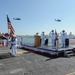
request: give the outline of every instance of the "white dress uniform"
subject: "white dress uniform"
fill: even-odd
[[[14,56],[16,56],[17,48],[17,41],[15,37],[15,40],[11,41],[11,46],[12,44],[11,49],[11,54]]]
[[[45,42],[45,35],[42,31],[41,38],[41,46],[44,46]]]
[[[51,36],[52,47],[54,47],[55,41],[55,33],[54,32],[50,32],[49,35],[50,36]]]
[[[36,33],[35,36],[38,36],[38,33]]]
[[[21,37],[19,37],[21,36],[17,37],[17,47],[21,47]]]
[[[3,41],[4,46],[8,45],[7,44],[7,40],[5,38]]]
[[[65,47],[65,45],[66,33],[65,32],[63,33],[62,31],[61,35],[62,47]]]

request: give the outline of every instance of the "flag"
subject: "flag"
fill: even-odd
[[[10,31],[10,35],[14,35],[14,31],[15,32],[13,27],[7,14],[7,18],[8,28]]]
[[[57,35],[57,32],[55,28],[55,35]]]
[[[58,40],[58,35],[56,29],[55,32],[55,40]]]

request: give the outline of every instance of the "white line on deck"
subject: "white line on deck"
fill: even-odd
[[[22,67],[21,69],[17,69],[10,71],[11,74],[16,73],[17,73],[23,70]]]
[[[70,73],[66,74],[67,75],[75,75],[75,72]]]

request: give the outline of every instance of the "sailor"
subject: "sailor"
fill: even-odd
[[[7,46],[7,40],[5,38],[3,41],[3,46]]]
[[[64,30],[60,32],[61,35],[62,47],[65,47],[65,44],[66,34],[65,30]]]
[[[45,42],[45,36],[44,32],[42,32],[41,37],[41,46],[44,46]]]
[[[21,46],[21,37],[19,35],[17,38],[17,47],[20,48]]]
[[[56,30],[55,31],[55,48],[58,49],[59,47],[59,36]]]
[[[35,36],[38,36],[38,33],[36,33]]]
[[[53,29],[49,34],[50,38],[51,36],[52,47],[54,47],[55,41],[55,34]]]
[[[13,35],[11,41],[11,49],[10,53],[14,56],[16,56],[17,48],[17,44],[16,35]]]

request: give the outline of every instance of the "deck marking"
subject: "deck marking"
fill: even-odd
[[[10,71],[11,74],[16,73],[17,73],[23,70],[22,67],[21,69],[17,69]]]
[[[0,56],[4,55],[8,55],[10,53],[0,53]]]
[[[2,63],[0,63],[0,66],[4,64]]]
[[[17,51],[16,55],[17,54],[24,54],[29,52],[27,51]],[[9,55],[9,53],[7,52],[5,53],[0,53],[0,57],[1,56]]]
[[[17,54],[24,54],[28,52],[29,51],[17,51],[16,55]]]
[[[67,75],[75,75],[75,72],[70,73],[66,74]]]

